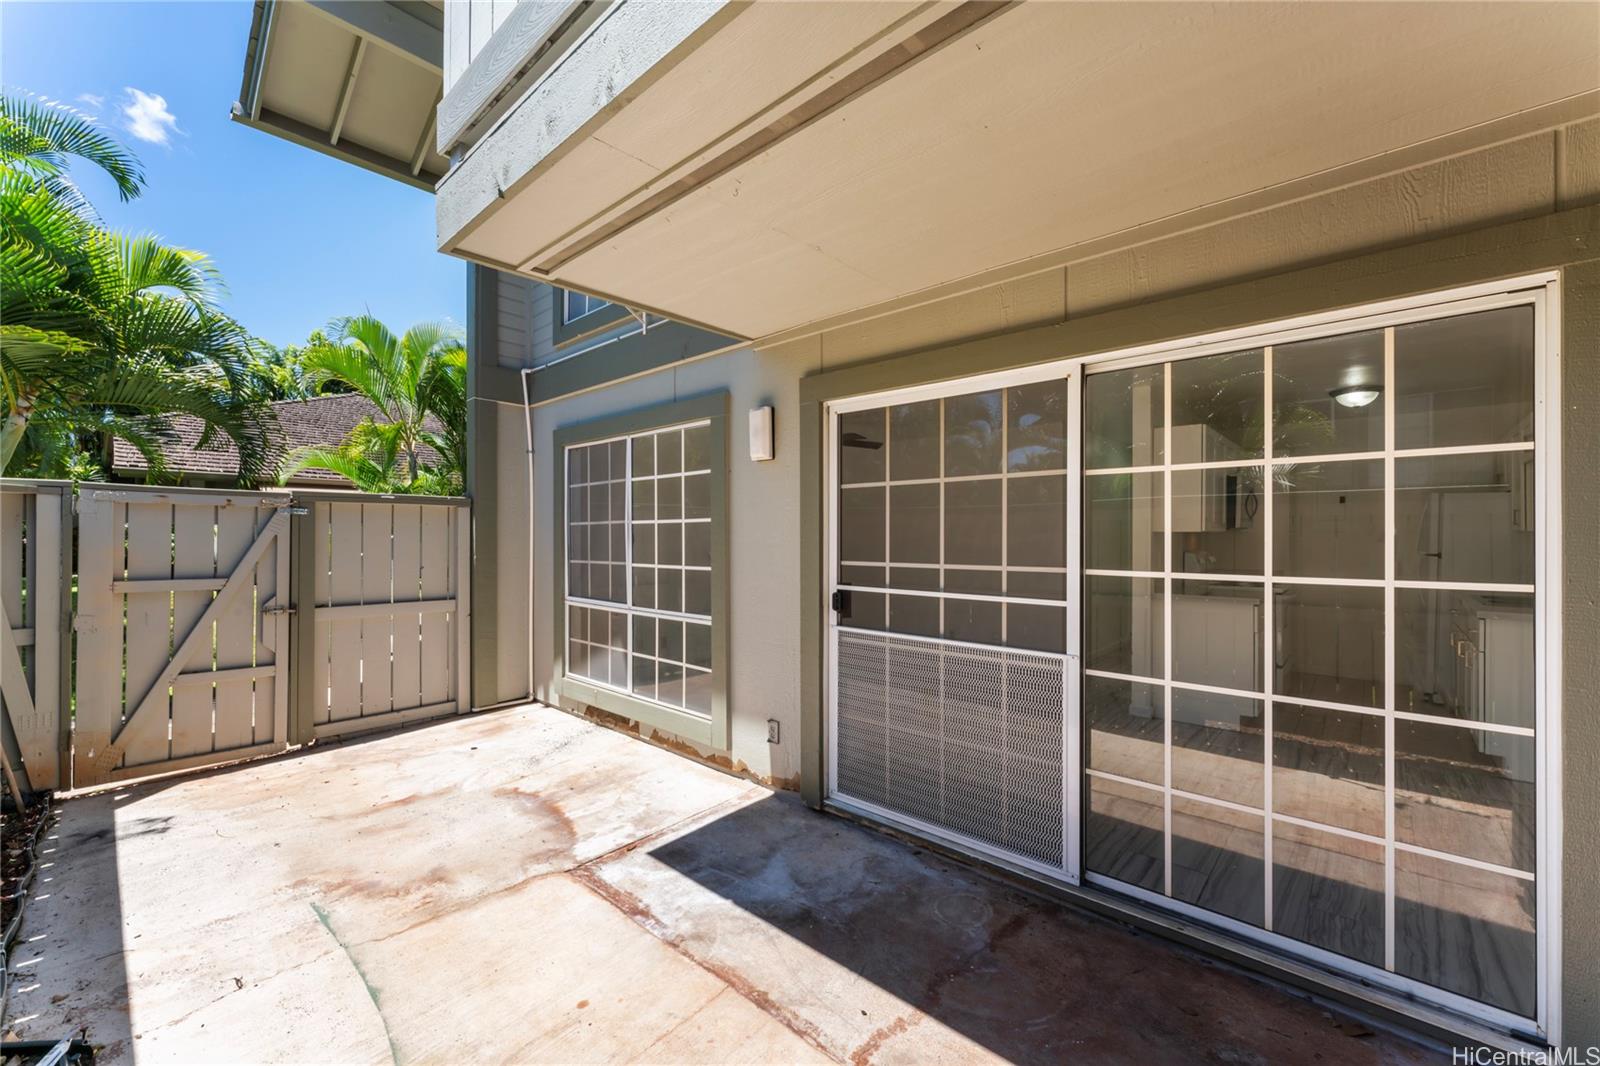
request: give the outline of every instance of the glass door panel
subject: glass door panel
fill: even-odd
[[[1538,820],[1534,306],[1519,306],[1088,375],[1083,388],[1083,594],[1084,864],[1088,874],[1387,973],[1526,1017],[1537,1007],[1535,916]]]

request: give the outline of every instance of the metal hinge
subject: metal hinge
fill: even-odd
[[[296,608],[292,606],[269,606],[261,610],[261,615],[291,615],[297,613]]]

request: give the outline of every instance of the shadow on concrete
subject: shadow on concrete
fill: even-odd
[[[1390,1037],[1368,1040],[1373,1033],[1291,993],[1166,942],[1033,893],[900,840],[809,810],[791,796],[774,794],[650,850],[651,857],[1001,1057],[1022,1064],[1066,1061],[1255,1062],[1334,1055],[1333,1061],[1409,1060],[1418,1050]]]
[[[33,1040],[55,1041],[67,1036],[84,1037],[96,1050],[98,1061],[117,1061],[131,1056],[132,1038],[117,853],[118,841],[131,833],[161,832],[163,827],[124,823],[119,830],[115,813],[132,798],[127,789],[113,789],[78,800],[56,801],[53,821],[39,841],[37,877],[23,916],[17,944],[10,960],[11,983],[5,1018],[5,1031]],[[90,951],[94,962],[87,968],[68,960],[82,960]]]

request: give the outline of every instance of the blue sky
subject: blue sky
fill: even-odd
[[[138,154],[149,178],[145,195],[126,204],[118,202],[109,181],[83,167],[74,172],[108,224],[117,229],[160,234],[168,242],[206,252],[216,261],[228,285],[227,309],[251,332],[277,344],[297,342],[333,317],[370,311],[399,330],[416,321],[446,319],[465,327],[465,264],[435,252],[432,195],[230,121],[229,108],[238,96],[252,7],[250,2],[81,3],[0,1],[0,81],[8,92],[23,91],[65,102],[96,116]]]

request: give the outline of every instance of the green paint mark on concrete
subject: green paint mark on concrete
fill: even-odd
[[[371,982],[348,947],[333,928],[327,912],[315,902],[311,902],[310,906],[323,926],[344,952],[355,970],[379,1015],[391,1055],[392,1062],[399,1066],[400,1058],[380,1002],[377,989]]]

